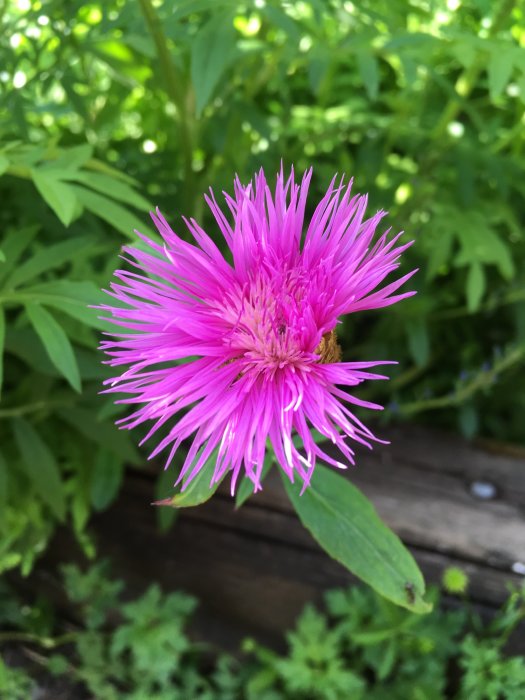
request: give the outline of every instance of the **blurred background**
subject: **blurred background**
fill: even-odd
[[[119,410],[97,392],[107,372],[96,349],[104,324],[87,305],[100,303],[123,244],[134,239],[133,230],[151,231],[148,209],[158,205],[179,235],[185,231],[180,215],[195,216],[213,237],[218,234],[201,195],[210,187],[231,192],[235,173],[245,182],[262,166],[271,180],[280,167],[315,168],[309,204],[312,209],[336,172],[354,176],[357,191],[369,193],[369,214],[380,208],[389,211],[388,224],[416,241],[403,260],[403,270],[421,268],[411,283],[418,295],[384,311],[347,318],[341,340],[345,360],[397,359],[390,380],[361,393],[388,406],[381,421],[407,421],[507,443],[522,444],[525,436],[525,247],[523,203],[525,192],[525,8],[519,0],[288,0],[178,0],[107,0],[87,3],[74,0],[3,0],[0,4],[0,376],[0,571],[16,569],[27,575],[58,523],[67,523],[88,553],[96,551],[86,526],[91,513],[108,508],[117,495],[126,470],[145,463],[135,446],[139,438],[112,427]],[[170,472],[158,488],[162,494],[174,476]],[[162,526],[173,516],[161,511]]]

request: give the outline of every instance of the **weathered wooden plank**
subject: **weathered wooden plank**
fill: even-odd
[[[148,582],[158,580],[167,589],[184,588],[201,599],[201,609],[196,621],[197,632],[233,649],[241,637],[252,633],[274,645],[308,600],[318,600],[326,589],[350,584],[352,577],[320,550],[294,516],[275,469],[265,484],[265,488],[237,512],[226,488],[219,491],[206,505],[183,511],[174,529],[162,537],[157,531],[153,506],[153,478],[147,474],[130,474],[118,503],[105,513],[93,517],[92,526],[99,542],[101,556],[110,555],[117,575],[125,576],[132,591],[142,591]],[[391,445],[358,455],[358,466],[345,473],[372,499],[381,515],[408,543],[429,581],[438,581],[445,567],[455,563],[470,575],[470,598],[483,605],[497,605],[506,598],[508,583],[520,584],[524,578],[511,570],[525,561],[525,529],[524,506],[525,460],[511,456],[497,456],[457,438],[448,438],[421,428],[404,426],[382,431],[394,440]],[[46,569],[76,552],[70,535],[62,531],[47,557]],[[471,483],[489,479],[494,486],[494,498],[482,501],[473,494]]]

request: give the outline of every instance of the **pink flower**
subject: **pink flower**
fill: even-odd
[[[293,171],[286,181],[281,169],[273,197],[262,170],[246,188],[236,178],[233,198],[225,194],[230,219],[220,209],[212,192],[206,199],[226,244],[226,255],[194,219],[184,220],[196,244],[190,244],[174,233],[158,210],[151,216],[164,241],[163,246],[136,232],[151,250],[124,248],[136,272],[119,270],[108,294],[118,299],[119,306],[105,306],[112,322],[126,330],[101,344],[111,366],[124,368],[120,374],[107,382],[107,391],[127,394],[121,402],[140,405],[132,414],[118,422],[128,430],[148,421],[154,421],[142,443],[167,423],[168,430],[151,453],[151,457],[169,448],[167,467],[184,440],[192,441],[177,481],[186,486],[212,457],[215,461],[213,483],[230,471],[232,494],[239,475],[246,474],[258,491],[268,440],[278,463],[291,480],[297,475],[307,486],[318,458],[343,469],[347,465],[326,454],[311,436],[314,429],[336,444],[346,461],[353,463],[353,452],[346,438],[368,446],[375,437],[347,405],[377,409],[382,407],[356,398],[346,390],[368,379],[385,379],[367,369],[386,362],[343,362],[335,331],[342,315],[388,306],[415,292],[394,293],[416,270],[380,288],[382,281],[398,267],[400,254],[412,243],[397,245],[400,234],[388,239],[389,230],[372,243],[384,211],[364,219],[367,196],[351,195],[351,184],[336,183],[334,178],[308,223],[304,223],[308,189],[312,172],[310,168],[297,186]]]

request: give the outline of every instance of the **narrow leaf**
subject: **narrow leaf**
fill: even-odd
[[[109,323],[98,318],[101,312],[89,307],[93,305],[107,303],[107,296],[91,281],[80,281],[59,280],[45,283],[25,288],[20,294],[21,298],[39,302],[44,305],[54,307],[94,328],[107,330],[111,327]]]
[[[136,237],[133,230],[140,227],[140,220],[123,207],[110,199],[102,195],[80,186],[71,186],[79,200],[87,209],[105,221],[131,239],[135,241]]]
[[[2,249],[5,256],[6,263],[0,270],[0,279],[4,278],[15,268],[16,264],[35,236],[40,228],[37,224],[26,227],[18,228],[10,230],[2,243]]]
[[[7,504],[8,490],[8,471],[7,464],[4,457],[0,451],[0,522],[1,522],[5,512],[5,508]]]
[[[141,210],[148,211],[154,209],[153,205],[125,182],[114,177],[99,173],[94,173],[87,171],[80,171],[71,175],[71,179],[86,185],[90,188],[119,201]]]
[[[412,556],[399,539],[381,520],[369,500],[349,481],[334,471],[318,465],[316,469],[310,486],[300,496],[301,484],[291,484],[286,476],[282,475],[286,491],[301,521],[320,545],[328,554],[386,598],[399,605],[419,613],[430,611],[430,605],[423,600],[425,589],[423,577]]]
[[[233,18],[229,12],[222,15],[215,15],[197,34],[192,44],[191,67],[191,76],[196,98],[196,110],[198,117],[208,103],[224,71],[234,58],[235,52],[235,33],[233,25]]]
[[[10,164],[9,160],[8,159],[5,155],[1,154],[0,155],[0,176],[4,174],[8,168]]]
[[[364,86],[369,98],[374,101],[377,98],[379,90],[380,78],[378,61],[376,57],[372,52],[364,50],[360,50],[357,54],[358,69]]]
[[[55,268],[74,258],[79,259],[77,258],[93,244],[93,239],[90,235],[66,240],[46,247],[37,252],[30,259],[18,266],[6,283],[7,286],[15,287],[47,271]]]
[[[115,453],[105,449],[100,449],[96,458],[91,479],[91,502],[95,510],[99,511],[108,507],[115,498],[119,490],[122,480],[124,468],[123,461],[115,457]]]
[[[73,349],[67,335],[48,310],[37,303],[27,303],[26,309],[33,328],[41,340],[51,361],[77,392],[81,391],[81,384],[79,370]]]
[[[421,318],[407,323],[407,328],[409,347],[412,356],[417,366],[422,367],[426,365],[429,359],[430,353],[430,340],[427,326],[424,320]]]
[[[506,87],[510,79],[513,69],[512,53],[498,48],[491,53],[490,60],[488,64],[488,79],[490,96],[492,100],[497,99]]]
[[[473,313],[478,309],[486,287],[486,280],[484,270],[481,264],[477,262],[473,262],[470,266],[467,277],[466,287],[467,307],[469,312]]]
[[[156,481],[155,488],[155,494],[156,502],[162,504],[167,500],[171,506],[171,499],[165,499],[166,493],[173,493],[173,488],[174,476],[173,469],[169,468],[161,471]],[[156,516],[158,525],[161,532],[166,532],[174,523],[177,518],[178,512],[176,508],[172,507],[162,507],[156,509]],[[175,455],[174,461],[177,461],[177,455]],[[181,464],[177,465],[180,469]]]
[[[198,473],[192,480],[184,491],[177,493],[170,498],[155,502],[154,505],[166,505],[177,508],[197,506],[207,501],[213,496],[220,484],[220,482],[211,483],[215,469],[217,457],[217,448],[209,458]]]
[[[107,421],[98,421],[91,410],[71,407],[66,410],[57,411],[62,419],[71,425],[89,440],[112,452],[119,457],[125,462],[132,464],[138,464],[140,460],[139,454],[131,443],[127,432],[119,431],[114,425]]]
[[[58,467],[52,452],[40,436],[28,422],[20,418],[13,420],[13,428],[16,441],[21,454],[26,473],[43,501],[49,506],[58,519],[63,520],[65,516],[65,501],[63,488]]]
[[[67,227],[72,222],[77,208],[77,199],[72,187],[59,180],[56,175],[49,171],[41,170],[32,170],[33,181],[37,189],[43,198],[60,220]]]
[[[2,394],[3,378],[3,359],[4,355],[5,335],[6,327],[5,318],[5,314],[4,310],[0,305],[0,399]]]
[[[92,157],[93,151],[93,147],[88,144],[82,144],[77,146],[71,147],[66,149],[62,149],[58,158],[50,162],[48,167],[51,169],[75,170],[85,165],[86,162]]]

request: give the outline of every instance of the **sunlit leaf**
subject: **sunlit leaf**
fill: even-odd
[[[113,177],[99,173],[95,174],[88,171],[81,171],[73,174],[70,179],[81,183],[116,200],[121,201],[140,210],[149,211],[155,208],[152,203],[143,197],[126,183]]]
[[[357,53],[357,62],[360,75],[365,89],[370,99],[374,100],[378,97],[380,79],[378,62],[376,56],[371,51],[365,50],[359,50]]]
[[[491,53],[488,68],[488,72],[489,90],[491,99],[497,99],[509,82],[513,69],[513,65],[512,54],[499,47]]]
[[[208,103],[223,73],[235,56],[235,34],[233,24],[233,16],[229,13],[214,16],[205,26],[200,29],[192,43],[191,66],[191,72],[192,82],[196,97],[196,111],[198,116]]]
[[[139,229],[144,230],[144,226],[141,226],[141,220],[133,215],[126,209],[109,198],[83,187],[75,185],[71,186],[79,200],[87,209],[105,221],[132,240],[137,240],[133,229]]]
[[[56,159],[51,161],[49,167],[56,169],[75,170],[85,165],[88,160],[93,156],[93,147],[88,144],[82,144],[77,146],[64,149]]]
[[[72,222],[77,210],[77,201],[75,193],[71,187],[58,179],[58,175],[55,171],[51,172],[42,170],[32,170],[33,181],[37,189],[43,198],[60,220],[67,227]]]

